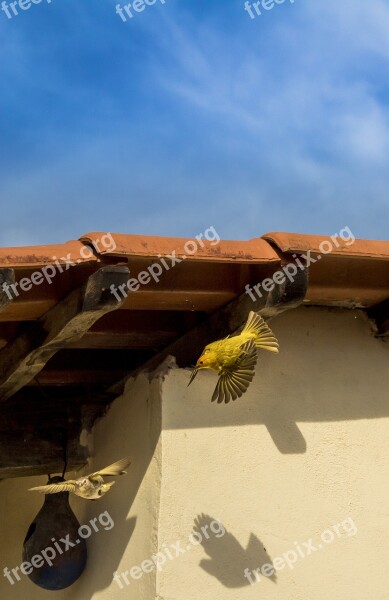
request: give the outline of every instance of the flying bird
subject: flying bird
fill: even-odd
[[[53,494],[63,492],[69,492],[88,500],[95,500],[101,497],[108,492],[115,482],[105,483],[103,478],[106,476],[113,476],[126,474],[125,470],[131,463],[131,459],[124,458],[101,470],[86,476],[81,477],[75,480],[71,480],[30,488],[30,491],[38,491],[45,494]]]
[[[227,403],[240,397],[246,392],[254,376],[257,359],[257,349],[260,348],[277,353],[279,346],[276,338],[267,324],[261,316],[253,311],[250,311],[247,321],[242,331],[236,335],[210,343],[205,347],[192,372],[188,385],[190,385],[200,369],[212,369],[218,372],[219,378],[211,400],[219,403]]]

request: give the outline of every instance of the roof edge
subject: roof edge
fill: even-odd
[[[259,237],[245,241],[227,240],[221,240],[214,228],[210,227],[205,233],[189,238],[166,237],[160,236],[149,236],[112,233],[106,234],[99,232],[89,232],[78,239],[85,244],[93,244],[93,240],[106,236],[110,236],[111,245],[103,248],[94,248],[100,256],[123,257],[134,257],[157,258],[174,254],[178,257],[196,261],[250,263],[280,263],[280,257],[267,241]]]
[[[300,253],[309,251],[315,254],[342,256],[384,260],[389,260],[389,241],[356,239],[349,228],[345,227],[339,234],[330,236],[325,236],[279,232],[270,232],[263,235],[262,238],[278,248],[283,253]]]

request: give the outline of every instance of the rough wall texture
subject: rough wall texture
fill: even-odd
[[[282,350],[277,357],[262,351],[255,378],[246,396],[229,405],[217,406],[210,402],[216,375],[202,372],[188,389],[189,370],[174,369],[150,383],[144,375],[129,383],[125,395],[117,400],[94,430],[94,459],[88,470],[94,470],[129,453],[135,460],[126,477],[119,478],[111,493],[100,501],[87,503],[75,497],[71,502],[81,524],[107,510],[115,523],[113,529],[93,534],[89,540],[89,564],[82,578],[73,587],[54,595],[62,600],[220,600],[389,600],[389,493],[388,433],[389,345],[373,338],[366,318],[359,312],[304,308],[284,314],[271,322]],[[0,482],[0,533],[1,567],[21,564],[20,549],[26,530],[40,506],[42,499],[26,491],[29,486],[45,482],[43,477]],[[38,600],[53,597],[53,593],[41,591],[26,579],[12,586],[0,575],[0,598],[8,600]],[[113,572],[123,573],[155,555],[159,548],[159,568],[136,580],[127,574],[131,585],[121,588],[112,580]],[[243,570],[252,570],[272,561],[279,569],[251,585]],[[217,524],[216,518],[221,521],[227,533]]]
[[[209,403],[217,375],[204,372],[187,388],[189,372],[174,369],[163,383],[163,470],[159,533],[160,540],[168,543],[182,540],[182,547],[191,549],[168,562],[158,577],[157,593],[165,600],[258,600],[329,600],[389,600],[389,432],[389,346],[372,337],[368,323],[362,313],[302,308],[271,321],[282,351],[276,356],[262,352],[254,382],[245,396],[230,405],[219,406]],[[212,535],[196,548],[187,541],[196,520],[203,526],[219,518],[228,532],[222,537]],[[280,569],[271,578],[261,575],[259,583],[251,584],[244,576],[244,568],[254,569],[264,563],[271,562],[286,553],[291,569],[284,560],[276,563]]]
[[[72,498],[71,505],[81,524],[85,523],[107,511],[114,523],[113,528],[106,530],[97,520],[98,532],[93,532],[87,541],[89,554],[87,568],[81,577],[73,586],[60,592],[46,592],[37,587],[26,578],[12,586],[4,577],[0,576],[0,599],[6,600],[38,600],[55,597],[64,600],[88,600],[93,599],[116,600],[122,598],[133,600],[148,600],[155,597],[155,576],[151,574],[136,580],[129,577],[130,585],[121,589],[113,580],[113,573],[129,570],[151,556],[157,545],[157,521],[159,505],[160,475],[161,464],[159,439],[161,418],[160,409],[160,382],[156,380],[150,384],[143,375],[134,382],[130,381],[124,395],[113,404],[106,417],[97,424],[93,435],[94,457],[92,463],[84,472],[91,472],[127,455],[132,456],[134,461],[126,476],[116,478],[116,483],[108,494],[96,502],[84,501],[76,497]],[[26,491],[30,486],[46,483],[46,478],[24,478],[4,481],[0,485],[0,508],[2,516],[0,527],[1,568],[7,567],[11,568],[21,563],[21,547],[27,528],[42,504],[41,496]],[[109,521],[103,518],[104,525]]]

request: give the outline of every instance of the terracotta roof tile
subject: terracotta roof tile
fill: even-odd
[[[223,240],[216,244],[214,240],[209,241],[205,239],[200,240],[183,238],[118,234],[111,234],[116,246],[114,250],[101,248],[99,254],[107,256],[117,256],[156,257],[169,254],[175,251],[178,257],[186,256],[188,259],[211,262],[225,262],[256,263],[279,262],[279,256],[265,240],[260,238],[255,238],[247,241]],[[89,243],[105,235],[100,232],[92,232],[79,237],[81,242]],[[184,251],[187,246],[189,251]]]
[[[310,265],[309,287],[306,301],[316,304],[369,307],[389,298],[389,241],[355,240],[352,244],[338,237],[336,245],[331,237],[279,232],[272,232],[247,241],[225,240],[216,243],[210,232],[208,240],[150,236],[92,232],[64,244],[0,249],[0,268],[14,268],[17,281],[52,263],[71,261],[73,267],[55,275],[52,281],[44,281],[41,286],[34,285],[28,293],[19,293],[13,302],[2,311],[0,321],[32,320],[40,316],[75,287],[82,285],[90,274],[102,265],[125,262],[131,262],[131,275],[135,276],[150,264],[175,252],[177,257],[187,257],[178,267],[164,272],[159,283],[152,282],[135,293],[129,295],[124,308],[138,310],[185,310],[189,305],[194,310],[212,311],[228,302],[243,290],[247,282],[258,282],[271,275],[284,263],[290,260],[290,253],[303,254],[309,251],[317,257],[324,242],[333,244],[332,251]]]
[[[345,240],[337,236],[335,243],[330,236],[324,236],[299,234],[280,232],[270,232],[261,237],[277,246],[283,253],[302,252],[310,251],[315,254],[321,254],[320,245],[324,242],[328,243],[332,245],[332,251],[326,256],[337,256],[342,255],[389,260],[389,241],[385,241],[357,239],[351,244],[349,239]]]
[[[54,264],[57,259],[63,264],[69,261],[79,264],[82,263],[98,262],[98,258],[91,252],[88,252],[84,245],[78,240],[72,240],[63,244],[35,246],[0,248],[0,266],[5,267],[19,268],[26,267],[38,268],[50,264]]]
[[[338,237],[310,235],[280,232],[271,232],[263,236],[287,261],[292,254],[303,255],[309,251],[314,258],[309,267],[310,271],[308,292],[306,298],[306,302],[330,306],[367,307],[380,303],[389,297],[389,241],[353,239],[352,235],[343,235],[344,239]]]

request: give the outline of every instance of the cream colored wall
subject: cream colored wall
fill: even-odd
[[[366,318],[360,312],[307,308],[302,308],[273,319],[272,326],[279,339],[282,352],[277,356],[262,352],[255,378],[246,396],[229,405],[218,406],[209,402],[217,375],[202,372],[188,388],[189,370],[174,369],[150,384],[144,375],[128,384],[125,395],[117,400],[94,430],[92,470],[130,453],[135,463],[102,501],[90,503],[74,497],[72,505],[82,524],[107,509],[115,523],[114,529],[95,534],[88,540],[89,562],[87,569],[75,586],[54,595],[61,600],[209,600],[329,600],[389,600],[389,517],[389,438],[388,433],[389,345],[373,338]],[[45,482],[43,477],[0,482],[0,533],[1,567],[19,565],[21,545],[28,526],[40,507],[41,499],[26,491],[29,486]],[[244,567],[254,568],[267,561],[271,561],[313,538],[316,545],[322,531],[351,517],[358,529],[356,536],[343,535],[310,556],[298,560],[292,570],[285,566],[272,581],[262,576],[260,582],[251,586],[243,576]],[[178,541],[188,551],[173,560],[167,558],[160,572],[147,574],[122,589],[111,579],[114,571],[121,573],[151,557],[159,549],[174,556]],[[11,587],[0,571],[0,598],[8,600],[39,600],[54,596],[26,580]],[[208,530],[209,539],[196,548],[187,542],[196,520],[203,527],[216,518],[221,520],[228,532],[218,539]]]
[[[19,574],[21,581],[17,581],[15,575],[11,575],[14,582],[13,586],[4,576],[4,568],[11,570],[22,563],[22,547],[24,538],[31,523],[42,506],[42,496],[28,491],[31,486],[47,484],[47,477],[28,477],[3,480],[0,484],[0,513],[1,517],[0,528],[0,598],[8,600],[39,600],[53,597],[53,593],[42,590],[31,582],[26,576]],[[85,505],[73,498],[70,504],[80,523],[85,523]],[[66,477],[70,478],[76,473],[68,473]]]
[[[195,547],[166,564],[157,581],[158,598],[165,600],[326,600],[389,600],[389,345],[374,338],[362,313],[302,308],[285,314],[272,321],[272,326],[279,339],[281,350],[278,357],[262,351],[254,381],[246,395],[230,405],[214,405],[210,400],[217,376],[211,373],[200,373],[188,389],[189,371],[173,370],[163,384],[163,469],[159,532],[159,544],[181,541],[184,549],[197,516],[202,514],[202,525],[216,518],[221,520],[229,533],[218,539],[213,536],[201,546]],[[292,570],[287,566],[278,572],[276,581],[262,576],[261,581],[251,586],[243,574],[245,567],[254,568],[300,546],[302,553],[310,537],[323,548],[298,560]],[[320,540],[320,533],[350,517],[357,527],[357,534],[348,536],[343,528],[337,529],[343,535],[327,545]],[[348,532],[353,532],[352,522],[348,522]]]
[[[114,571],[122,572],[142,562],[153,554],[157,541],[156,526],[159,502],[160,464],[160,447],[158,443],[160,428],[160,383],[156,379],[151,385],[145,377],[141,375],[136,382],[130,381],[124,396],[115,401],[108,413],[95,427],[93,439],[93,460],[86,472],[95,470],[127,455],[132,456],[134,461],[126,476],[119,477],[109,494],[97,502],[85,501],[76,497],[71,498],[71,505],[82,525],[107,510],[115,525],[108,532],[97,522],[100,530],[88,539],[88,562],[86,570],[78,581],[68,589],[58,592],[43,591],[25,577],[13,586],[1,575],[5,565],[10,569],[21,564],[21,547],[28,527],[41,506],[42,500],[40,496],[27,491],[30,486],[46,483],[46,478],[26,478],[6,480],[0,483],[0,508],[2,516],[0,526],[1,569],[0,574],[0,599],[5,600],[42,600],[55,597],[64,600],[116,600],[122,598],[129,600],[138,600],[154,598],[155,578],[151,575],[136,581],[132,579],[130,588],[123,591],[112,581]]]

